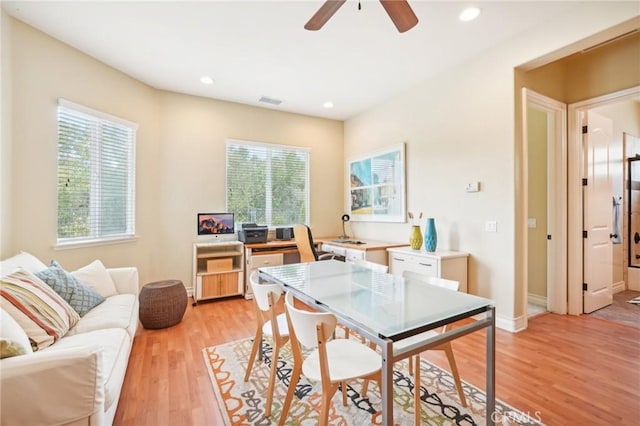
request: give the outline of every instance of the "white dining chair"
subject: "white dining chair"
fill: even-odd
[[[289,327],[293,357],[293,369],[288,389],[283,406],[279,424],[284,425],[291,405],[294,392],[301,374],[305,375],[308,379],[321,382],[322,400],[319,425],[323,426],[328,423],[328,416],[332,398],[341,384],[342,390],[342,404],[347,406],[346,389],[346,382],[356,379],[375,380],[381,387],[381,372],[382,360],[378,353],[362,343],[346,339],[331,339],[337,323],[336,317],[332,313],[320,312],[313,312],[296,308],[294,304],[294,296],[288,292],[285,296],[285,310]],[[310,350],[307,355],[303,355],[302,346]],[[362,391],[365,397],[366,389]]]
[[[256,310],[256,323],[257,327],[244,379],[245,382],[248,381],[257,353],[261,351],[262,340],[264,335],[272,337],[273,345],[270,373],[265,410],[265,416],[270,416],[273,398],[279,353],[281,348],[289,341],[289,330],[285,313],[277,315],[275,309],[275,305],[281,296],[283,292],[281,288],[278,284],[259,283],[258,273],[255,270],[250,276],[250,284],[252,288],[254,297],[254,303]]]
[[[421,402],[420,397],[420,353],[409,359],[409,370],[414,379],[414,392],[415,396],[414,401],[415,416],[414,420],[416,425],[420,425]],[[467,407],[466,400],[459,375],[452,347],[450,341],[427,350],[440,350],[445,352],[450,366],[452,376],[454,380],[462,406]],[[428,276],[410,271],[403,271],[403,278],[406,279],[416,280],[448,289],[452,291],[458,291],[460,283],[457,281]],[[411,345],[419,341],[427,339],[441,333],[446,332],[447,326],[443,326],[439,331],[431,330],[394,343],[394,352]]]

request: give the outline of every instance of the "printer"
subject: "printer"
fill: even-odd
[[[264,225],[258,225],[254,223],[243,223],[242,228],[238,233],[238,237],[241,242],[246,243],[267,243],[268,226]]]

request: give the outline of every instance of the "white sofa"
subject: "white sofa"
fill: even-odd
[[[54,344],[39,351],[2,359],[0,363],[0,422],[3,426],[22,425],[111,425],[114,419],[132,345],[138,325],[138,270],[133,267],[106,269],[115,284],[117,294],[111,296],[85,314],[76,325]]]

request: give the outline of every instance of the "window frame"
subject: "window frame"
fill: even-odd
[[[136,233],[136,152],[138,124],[64,99],[59,97],[56,112],[57,135],[56,146],[56,238],[55,249],[66,249],[80,247],[106,245],[136,241],[138,237]],[[124,209],[126,229],[123,233],[108,235],[104,235],[101,230],[96,231],[93,222],[89,225],[93,228],[88,236],[60,237],[59,220],[60,211],[59,188],[60,162],[60,134],[62,121],[60,112],[68,114],[81,116],[97,128],[103,122],[113,126],[126,127],[130,133],[127,139],[126,155],[128,163],[127,172],[127,185],[126,194],[127,204]],[[100,189],[105,180],[100,177],[91,180],[89,198],[94,201],[98,199]],[[99,166],[105,158],[101,155],[96,161],[94,149],[90,151],[91,167]],[[102,209],[92,201],[89,206],[90,211],[89,218],[95,218],[99,216],[95,213]],[[91,145],[102,142],[100,138],[91,139]],[[96,221],[95,226],[101,226]]]
[[[266,142],[227,138],[225,141],[225,209],[229,211],[229,173],[229,160],[228,151],[230,145],[243,145],[250,148],[253,147],[264,148],[268,150],[269,157],[273,150],[283,150],[299,152],[306,154],[305,169],[305,195],[304,199],[305,207],[305,214],[304,223],[308,224],[310,219],[311,202],[310,198],[311,186],[310,178],[311,174],[311,148],[294,145],[279,144]],[[270,222],[266,224],[270,230],[280,227],[292,226],[296,223],[275,225]],[[236,222],[240,215],[237,211],[235,213]],[[240,229],[240,223],[236,223],[236,229]],[[269,200],[265,200],[265,204],[268,205]],[[265,206],[265,210],[270,209]],[[263,225],[266,223],[259,223]]]

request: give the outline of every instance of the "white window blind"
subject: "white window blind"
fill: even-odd
[[[137,124],[61,99],[58,105],[58,193],[57,230],[58,244],[90,242],[98,242],[135,237],[135,147]]]
[[[232,140],[228,140],[226,146],[226,174],[227,210],[234,213],[236,223],[250,222],[272,226],[291,225],[298,223],[309,223],[309,150],[305,148]]]

